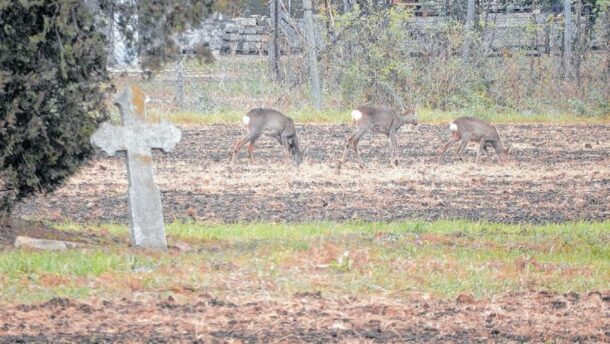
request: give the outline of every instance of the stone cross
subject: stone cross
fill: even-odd
[[[123,127],[117,127],[105,122],[91,137],[92,144],[104,150],[108,155],[112,156],[118,151],[126,151],[127,157],[127,167],[129,183],[128,196],[130,235],[132,246],[147,248],[162,249],[167,248],[165,234],[160,191],[154,182],[153,175],[151,149],[161,149],[166,152],[170,152],[181,139],[181,131],[165,122],[154,125],[148,125],[144,123],[146,97],[138,86],[134,85],[126,88],[114,98],[114,103],[120,111]]]

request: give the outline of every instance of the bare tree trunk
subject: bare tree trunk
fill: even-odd
[[[269,53],[271,68],[272,75],[271,76],[273,80],[280,80],[280,58],[279,35],[279,21],[280,7],[279,0],[270,0],[270,12],[272,32],[272,37],[270,46]]]
[[[494,53],[494,43],[496,35],[497,29],[498,9],[498,5],[494,3],[493,23],[491,26],[491,34],[488,33],[487,36],[489,36],[489,40],[487,44],[488,48],[487,47],[489,55]],[[487,13],[486,12],[485,25],[485,30],[489,30],[489,26],[487,21],[487,17],[489,12],[491,9],[491,0],[488,0]]]
[[[546,20],[544,26],[544,54],[546,55],[550,55],[551,51],[551,28],[552,22],[548,20]]]
[[[608,81],[610,78],[610,12],[606,11],[605,18],[606,25],[604,25],[606,29],[606,38],[602,44],[602,49],[606,51],[606,71],[604,74],[604,88],[608,91]],[[605,93],[608,94],[608,92]]]
[[[540,55],[541,57],[540,46],[538,36],[538,27],[537,22],[538,24],[537,16],[534,11],[531,16],[531,22],[534,29],[532,40],[531,54],[535,55],[530,58],[530,73],[532,84],[532,89],[537,89],[536,85],[540,79],[536,72],[536,67],[540,67]]]
[[[175,104],[179,110],[183,110],[185,106],[184,77],[184,56],[180,56],[179,60],[176,63],[176,89]]]
[[[462,60],[467,60],[470,54],[470,49],[472,44],[473,38],[474,33],[473,32],[475,16],[475,0],[467,0],[467,13],[465,27],[465,36],[462,55]]]
[[[326,13],[326,29],[327,33],[331,40],[333,36],[334,38],[334,21],[332,13],[331,2],[330,0],[324,0]]]
[[[318,64],[313,20],[312,5],[312,0],[303,0],[305,34],[307,41],[307,46],[309,61],[309,65],[311,89],[313,105],[319,110],[321,107],[321,95]]]
[[[115,55],[115,25],[114,27],[115,19],[115,7],[113,3],[108,11],[108,23],[107,34],[108,46],[107,44],[108,50],[108,65],[115,66],[117,62]]]
[[[583,82],[581,72],[581,66],[584,59],[587,48],[587,42],[588,34],[587,32],[589,17],[588,15],[584,17],[585,23],[582,22],[583,18],[583,11],[582,2],[578,1],[575,4],[575,14],[576,16],[574,38],[572,51],[573,53],[572,68],[578,87],[580,93],[579,96],[582,97],[583,87]]]
[[[343,13],[346,13],[351,12],[352,8],[352,7],[354,0],[343,0]]]
[[[564,77],[568,79],[572,78],[573,72],[572,63],[573,61],[572,56],[572,52],[574,32],[574,24],[572,16],[572,0],[564,0],[564,6],[563,11],[564,23],[563,52],[563,57]]]

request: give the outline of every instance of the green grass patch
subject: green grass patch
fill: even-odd
[[[610,117],[596,116],[587,117],[564,113],[525,113],[511,112],[501,113],[477,111],[445,111],[425,109],[418,110],[420,124],[442,124],[463,116],[473,116],[485,119],[493,123],[507,124],[528,123],[584,124],[610,124]],[[209,112],[201,112],[187,111],[167,114],[153,110],[149,111],[149,116],[152,121],[163,119],[175,124],[184,125],[235,124],[241,124],[241,118],[251,109],[243,109],[242,111],[230,110],[217,110]],[[294,110],[280,110],[293,119],[296,123],[313,124],[336,124],[351,123],[350,113],[352,109],[319,110],[312,108],[302,108]]]
[[[387,223],[347,222],[342,223],[326,222],[292,224],[262,223],[225,224],[173,223],[167,226],[169,244],[179,241],[188,242],[195,250],[188,252],[173,250],[158,252],[129,248],[126,244],[87,248],[62,252],[43,252],[9,249],[0,252],[0,302],[35,302],[54,296],[86,297],[92,295],[113,296],[135,292],[163,293],[185,289],[224,294],[264,291],[271,294],[286,295],[302,291],[321,291],[327,295],[390,295],[394,297],[407,297],[410,291],[427,292],[440,297],[452,298],[461,293],[470,293],[478,297],[490,297],[511,291],[537,289],[584,292],[610,289],[610,222],[582,222],[542,225],[511,225],[463,221],[407,221]],[[67,231],[98,232],[127,239],[127,227],[122,225],[89,226],[65,224],[56,227]]]
[[[175,124],[186,125],[226,124],[242,124],[242,117],[251,109],[243,109],[243,111],[226,110],[214,111],[206,113],[188,111],[169,114],[164,114],[153,110],[148,113],[152,121],[163,119]],[[351,123],[350,111],[346,110],[342,111],[338,110],[326,110],[322,111],[311,108],[305,108],[292,111],[284,111],[284,114],[290,117],[297,123],[309,123],[330,124]]]

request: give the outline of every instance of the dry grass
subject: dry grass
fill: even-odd
[[[422,108],[418,110],[419,122],[423,124],[443,124],[463,116],[476,116],[497,124],[541,123],[558,124],[610,124],[610,116],[577,116],[565,113],[520,113],[516,112],[498,113],[473,112],[469,111],[442,111]],[[233,110],[225,111],[199,112],[192,111],[164,112],[152,109],[148,115],[151,122],[157,122],[162,119],[178,125],[187,126],[195,126],[215,124],[241,124],[241,117],[250,109],[258,106],[240,108],[240,111]],[[298,123],[305,124],[326,124],[351,123],[350,109],[331,110],[299,109],[285,109],[275,106],[269,106],[279,109]]]

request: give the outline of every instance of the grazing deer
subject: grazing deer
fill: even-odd
[[[444,154],[450,146],[458,142],[461,142],[457,151],[458,158],[462,161],[462,155],[469,141],[480,143],[475,163],[478,163],[483,152],[487,153],[488,146],[493,147],[497,153],[499,162],[504,163],[508,161],[510,153],[510,145],[504,149],[496,129],[494,126],[477,118],[471,117],[462,117],[453,121],[448,125],[452,133],[452,140],[442,147],[438,162],[441,163]]]
[[[398,146],[396,138],[396,134],[399,128],[406,124],[417,125],[417,114],[415,109],[410,109],[403,113],[390,109],[367,106],[361,106],[351,112],[352,119],[357,128],[355,132],[351,135],[347,139],[343,153],[338,165],[338,170],[345,161],[348,148],[352,146],[357,157],[360,161],[360,167],[363,168],[365,163],[358,150],[358,144],[363,135],[372,130],[373,132],[382,133],[390,138],[391,152],[391,162],[394,166],[398,166]]]
[[[242,146],[249,142],[247,150],[250,161],[255,162],[252,155],[254,144],[261,134],[275,138],[281,144],[284,149],[285,155],[285,159],[287,162],[290,154],[296,167],[302,162],[302,154],[299,147],[293,120],[287,117],[278,111],[272,109],[262,108],[257,108],[249,111],[243,118],[243,122],[248,129],[248,134],[242,139],[237,141],[231,159],[231,163],[233,163],[235,156]]]

